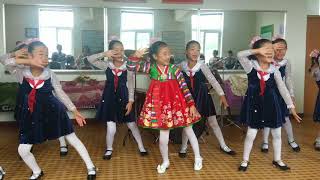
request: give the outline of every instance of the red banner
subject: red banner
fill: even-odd
[[[166,3],[177,4],[202,4],[203,2],[203,0],[162,0],[162,3]]]

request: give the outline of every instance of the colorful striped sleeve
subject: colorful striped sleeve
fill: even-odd
[[[185,98],[188,105],[191,106],[195,104],[192,95],[189,90],[186,82],[185,81],[184,77],[179,67],[174,66],[173,68],[175,69],[175,75],[178,82],[181,90]]]
[[[140,72],[149,73],[151,65],[151,63],[150,62],[140,61],[141,60],[135,57],[129,57],[127,63],[127,68],[129,71],[133,71]]]

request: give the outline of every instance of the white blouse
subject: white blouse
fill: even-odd
[[[127,70],[126,65],[126,61],[124,62],[122,66],[117,68],[113,63],[112,61],[109,61],[99,60],[106,56],[103,54],[105,53],[99,53],[87,57],[88,61],[93,65],[98,68],[102,70],[107,70],[105,69],[109,68],[112,70],[114,69]],[[130,102],[134,102],[134,92],[135,76],[134,72],[130,71],[127,71],[127,84],[129,95],[129,100]],[[119,76],[123,73],[119,73],[117,75]],[[114,75],[116,74],[112,71]]]
[[[208,65],[205,65],[203,61],[198,61],[196,65],[191,69],[189,67],[187,61],[184,61],[179,65],[184,72],[189,76],[190,76],[190,70],[192,74],[193,75],[200,70],[201,70],[204,75],[210,84],[220,96],[226,95],[225,94],[222,88],[219,83],[214,76],[210,70],[207,66]]]
[[[16,62],[14,58],[10,58],[9,54],[1,56],[0,57],[0,63],[2,63],[7,69],[11,74],[15,75],[16,78],[19,83],[22,84],[24,76],[26,78],[32,79],[36,81],[41,80],[47,80],[51,77],[51,82],[54,89],[54,94],[66,107],[69,111],[73,111],[77,109],[70,99],[63,90],[59,80],[58,79],[55,73],[50,70],[49,68],[45,68],[40,76],[36,77],[33,76],[30,70],[30,67],[16,64]],[[41,88],[44,84],[45,83],[43,83],[36,87],[37,89]],[[32,87],[31,83],[30,86]]]
[[[286,103],[288,108],[294,108],[294,105],[289,92],[285,84],[282,79],[280,71],[274,65],[270,64],[270,66],[268,70],[266,72],[270,74],[265,76],[264,75],[264,80],[267,81],[272,73],[274,73],[274,77],[278,88],[281,95]],[[255,60],[250,60],[249,61],[248,56],[253,55],[252,51],[250,50],[246,50],[238,52],[237,56],[240,63],[244,69],[247,74],[249,74],[252,70],[253,68],[258,71],[260,71],[262,70],[257,61]],[[260,79],[262,78],[258,76],[258,72],[257,75]]]

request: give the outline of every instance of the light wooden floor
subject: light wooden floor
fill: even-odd
[[[127,129],[125,126],[119,126],[115,141],[113,159],[109,161],[102,160],[102,156],[105,148],[105,127],[101,124],[91,120],[85,128],[76,128],[76,133],[86,146],[95,164],[99,170],[97,179],[191,179],[304,179],[320,179],[320,152],[316,152],[313,148],[313,143],[316,136],[316,125],[312,122],[311,118],[305,118],[302,125],[293,124],[297,142],[301,145],[302,151],[299,153],[294,153],[288,145],[283,131],[283,160],[291,167],[291,171],[287,172],[282,172],[275,168],[271,165],[273,152],[272,154],[272,147],[267,155],[260,152],[260,148],[262,133],[258,134],[251,156],[251,163],[250,167],[246,173],[238,172],[237,169],[242,157],[244,136],[241,131],[233,127],[227,127],[222,129],[227,143],[238,153],[235,157],[231,157],[220,152],[218,148],[217,141],[210,131],[210,136],[203,136],[206,142],[200,141],[200,148],[204,161],[204,168],[199,172],[193,172],[193,155],[190,153],[187,159],[180,159],[177,154],[180,145],[169,144],[171,166],[165,175],[158,175],[156,171],[156,166],[161,160],[158,145],[152,142],[153,138],[149,132],[142,130],[143,138],[146,146],[150,152],[150,155],[146,157],[140,157],[134,140],[131,137],[127,142],[126,146],[122,146],[122,141]],[[34,147],[34,153],[39,164],[45,173],[44,179],[66,179],[70,180],[86,178],[86,169],[84,164],[74,149],[69,147],[69,155],[60,159],[58,141],[51,141]],[[7,173],[5,179],[19,180],[26,179],[30,176],[31,172],[23,162],[18,158],[17,151],[17,129],[14,123],[8,124],[1,123],[0,126],[0,165],[4,167]]]

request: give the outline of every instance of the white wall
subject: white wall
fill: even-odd
[[[162,4],[160,0],[148,0],[147,3],[143,4],[115,3],[105,3],[100,0],[93,0],[89,1],[85,0],[57,0],[53,1],[47,0],[31,0],[27,1],[15,0],[7,0],[6,3],[31,4],[29,3],[40,4],[69,4],[78,6],[111,7],[126,7],[130,6],[159,8],[168,9],[182,9],[199,8],[208,9],[231,10],[242,10],[244,11],[249,10],[253,11],[257,10],[262,11],[287,11],[287,19],[286,36],[290,49],[288,50],[287,57],[291,60],[293,68],[293,77],[295,85],[295,92],[298,112],[303,112],[304,81],[305,51],[306,47],[305,43],[306,39],[306,24],[307,6],[306,1],[298,0],[254,0],[256,1],[248,0],[204,0],[203,5],[180,5]]]
[[[307,6],[307,11],[308,15],[318,15],[320,14],[319,7],[320,9],[320,4],[319,0],[306,0]]]
[[[256,15],[256,35],[260,35],[260,31],[261,27],[270,25],[274,25],[274,35],[282,34],[284,32],[280,32],[281,30],[279,29],[284,27],[284,24],[285,14],[281,12],[257,12]]]
[[[224,13],[224,20],[223,41],[223,51],[221,55],[226,56],[228,51],[231,50],[235,53],[241,50],[248,48],[249,41],[255,34],[256,20],[256,16],[255,12],[250,12],[228,11]]]

